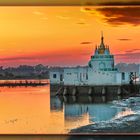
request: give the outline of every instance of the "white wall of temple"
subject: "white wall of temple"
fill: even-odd
[[[67,68],[69,69],[64,69],[64,84],[67,85],[76,85],[87,84],[88,78],[88,69],[86,68]]]
[[[122,80],[121,73],[114,71],[115,72],[111,71],[106,72],[102,71],[98,71],[94,70],[91,68],[73,68],[71,69],[65,69],[64,72],[64,84],[67,85],[110,85],[121,84]]]
[[[140,63],[139,65],[139,69],[138,73],[139,81],[140,83]]]
[[[130,81],[130,72],[122,72],[121,75],[122,79],[121,77],[122,81],[122,84],[128,84]]]
[[[121,72],[117,72],[116,75],[116,84],[121,84],[122,82],[122,73]]]
[[[88,81],[88,85],[109,85],[116,84],[116,72],[112,72],[108,71],[109,72],[99,71],[93,71],[93,70],[89,68],[88,77],[89,77]]]
[[[136,77],[137,84],[138,82],[140,85],[140,65],[139,63],[138,72],[136,74],[137,79]]]
[[[130,80],[130,73],[128,72],[124,72],[110,71],[106,71],[92,70],[94,69],[87,67],[89,68],[83,68],[79,67],[81,68],[70,68],[64,69],[64,73],[59,71],[56,71],[50,72],[50,83],[53,84],[59,84],[64,82],[64,85],[115,85],[124,84],[128,84]],[[64,75],[63,76],[63,77],[60,76]]]
[[[75,67],[75,69],[64,69],[64,84],[67,85],[73,85],[78,84],[78,71]]]
[[[59,83],[63,82],[63,72],[58,71],[54,71],[49,73],[50,81],[51,84],[61,84]]]

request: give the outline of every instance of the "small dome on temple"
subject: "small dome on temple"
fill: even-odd
[[[105,55],[109,55],[110,53],[107,47],[104,52]]]
[[[95,55],[98,54],[98,49],[96,44],[95,53]]]

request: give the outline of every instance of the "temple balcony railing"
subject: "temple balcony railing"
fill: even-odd
[[[118,71],[118,69],[116,68],[103,68],[105,69],[100,69],[100,71]]]
[[[101,58],[114,58],[114,56],[112,55],[95,55],[90,57],[92,58],[90,59],[95,59],[98,58],[96,59]]]

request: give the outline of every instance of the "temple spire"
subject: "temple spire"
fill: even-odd
[[[101,31],[101,43],[104,44],[104,42],[103,31]]]
[[[101,33],[101,43],[99,48],[103,50],[104,51],[105,50],[104,39],[103,34],[103,30]]]

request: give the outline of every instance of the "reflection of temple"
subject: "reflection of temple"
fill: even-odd
[[[90,124],[90,118],[89,120],[90,117],[88,113],[84,113],[84,114],[81,115],[83,116],[68,116],[66,117],[65,115],[65,128],[69,130],[72,128],[76,128],[82,126]]]
[[[108,104],[90,104],[84,105],[78,104],[74,105],[66,104],[65,107],[64,112],[65,116],[65,120],[66,119],[70,117],[76,117],[81,116],[86,113],[89,114],[89,121],[91,122],[104,121],[112,119],[118,112],[118,110],[114,108],[110,107],[112,106]]]
[[[52,110],[57,111],[55,110],[59,111],[62,111],[63,109],[63,104],[58,98],[52,97],[51,98],[51,104],[50,102],[51,111],[54,111]]]
[[[122,109],[114,108],[113,109],[112,104],[107,103],[109,104],[104,103],[104,99],[102,99],[102,102],[100,99],[100,103],[98,103],[99,101],[97,98],[97,103],[87,102],[87,98],[86,100],[82,100],[83,98],[80,100],[80,102],[75,101],[75,103],[70,100],[68,100],[60,99],[56,97],[57,98],[51,98],[51,110],[52,114],[54,112],[58,113],[61,112],[61,114],[63,114],[65,128],[69,129],[77,127],[84,125],[88,125],[86,124],[93,123],[99,121],[104,121],[109,120],[115,117],[121,110]],[[101,99],[101,96],[100,98]]]

